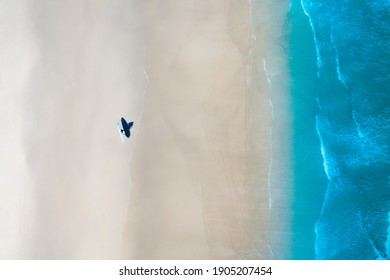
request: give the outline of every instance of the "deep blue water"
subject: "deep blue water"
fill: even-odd
[[[324,0],[297,0],[292,3],[286,23],[286,38],[289,42],[289,65],[292,79],[291,90],[295,134],[293,138],[294,152],[293,165],[295,175],[294,188],[293,221],[293,258],[339,259],[390,259],[390,225],[390,76],[390,1],[384,0],[371,1],[349,0],[328,1]]]

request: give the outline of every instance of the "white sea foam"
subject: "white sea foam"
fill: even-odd
[[[272,192],[271,188],[272,184],[272,177],[273,157],[273,136],[272,132],[273,126],[271,123],[269,130],[270,144],[270,159],[268,175],[268,191],[269,199],[268,197],[269,204],[269,208],[271,211],[272,207]],[[267,69],[266,59],[264,57],[263,60],[263,68],[267,79],[269,90],[269,96],[268,100],[271,110],[272,121],[274,121],[275,117],[274,108],[272,100],[272,84],[270,75]]]
[[[331,44],[335,52],[335,57],[336,71],[339,82],[346,88],[348,88],[346,81],[346,80],[343,75],[341,70],[339,56],[340,56],[339,51],[334,41],[333,26],[331,29],[330,38]]]
[[[326,153],[326,150],[324,146],[323,138],[321,134],[320,127],[320,120],[318,116],[316,118],[316,127],[317,133],[319,137],[321,149],[321,153],[323,160],[323,162],[324,170],[329,181],[334,175],[334,171],[329,161],[328,157]]]
[[[315,45],[316,52],[317,66],[317,76],[320,77],[320,70],[323,64],[321,56],[320,49],[318,41],[316,32],[313,21],[310,15],[305,6],[304,1],[305,0],[301,0],[301,4],[303,11],[308,18],[311,28]]]

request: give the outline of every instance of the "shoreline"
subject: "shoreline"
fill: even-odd
[[[280,222],[287,222],[279,215],[287,215],[283,205],[289,202],[284,193],[287,188],[280,186],[272,187],[276,207],[271,214],[268,208],[268,177],[271,154],[269,136],[272,118],[269,103],[267,75],[263,71],[261,81],[255,80],[248,84],[248,75],[259,75],[263,70],[256,68],[257,60],[251,61],[253,73],[248,73],[248,57],[252,40],[249,2],[233,1],[230,7],[227,1],[205,1],[192,7],[191,1],[180,1],[180,5],[175,5],[175,1],[171,1],[165,12],[150,3],[145,8],[145,25],[146,71],[150,80],[146,95],[144,113],[131,164],[132,191],[125,236],[125,246],[121,257],[135,259],[269,259],[274,257],[272,246],[278,247],[276,254],[282,259],[288,244],[274,237]],[[274,166],[277,175],[276,166],[286,164],[281,159],[286,152],[277,150],[285,144],[276,142]],[[268,50],[271,72],[277,61],[269,52],[274,46],[270,45]],[[286,130],[283,124],[273,132],[279,137]],[[278,109],[288,106],[280,99],[276,103]],[[265,52],[255,47],[253,57]],[[257,34],[257,40],[263,39],[265,34]],[[160,163],[154,162],[157,155]]]
[[[287,2],[276,3],[271,2],[253,2],[252,12],[253,26],[253,56],[251,60],[253,64],[252,79],[257,76],[257,80],[252,80],[254,89],[252,91],[254,101],[252,106],[253,116],[258,117],[258,112],[267,112],[262,115],[267,117],[269,126],[261,124],[259,120],[253,118],[253,128],[249,131],[254,134],[252,146],[253,150],[257,151],[257,155],[254,159],[254,166],[260,165],[263,173],[256,183],[267,186],[267,199],[263,198],[263,211],[268,212],[264,222],[266,226],[262,233],[269,249],[266,259],[288,259],[291,255],[290,248],[291,236],[291,212],[293,175],[289,168],[292,150],[291,135],[291,107],[289,93],[289,78],[286,55],[283,51],[283,31],[285,19],[289,7]],[[254,169],[253,176],[259,176]],[[266,160],[263,159],[266,154]]]

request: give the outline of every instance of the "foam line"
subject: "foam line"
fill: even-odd
[[[272,168],[273,164],[273,153],[272,134],[272,125],[271,123],[270,130],[270,152],[271,154],[269,167],[268,178],[268,183],[269,203],[269,209],[273,208],[272,207],[271,185]],[[265,58],[263,58],[263,61],[264,71],[266,75],[268,84],[269,86],[269,104],[271,109],[272,121],[274,121],[274,107],[272,101],[272,84],[269,73],[268,72]]]
[[[322,65],[322,61],[320,53],[320,50],[318,42],[317,36],[312,19],[307,11],[303,2],[305,1],[301,0],[301,6],[303,10],[303,11],[308,18],[311,28],[315,45],[317,61],[317,75],[319,78],[320,74],[320,69]]]

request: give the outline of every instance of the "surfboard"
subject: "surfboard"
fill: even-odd
[[[122,141],[123,142],[124,142],[123,135],[122,137],[121,129],[119,123],[120,122],[116,122],[116,126],[118,130],[118,132]]]

